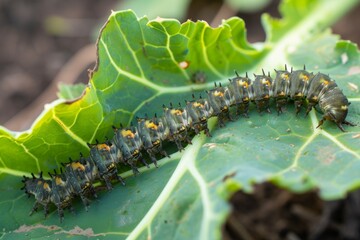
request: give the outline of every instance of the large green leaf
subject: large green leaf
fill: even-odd
[[[142,169],[142,175],[133,177],[129,171],[122,174],[126,179],[127,187],[116,186],[111,193],[101,192],[98,201],[94,200],[87,214],[79,202],[75,202],[76,216],[66,214],[65,223],[60,224],[55,210],[45,221],[42,213],[26,216],[33,203],[19,189],[21,185],[20,176],[41,170],[48,171],[57,167],[69,157],[76,158],[79,152],[88,153],[86,143],[112,136],[111,125],[122,123],[127,125],[138,115],[161,113],[161,104],[171,102],[177,102],[190,97],[192,92],[201,92],[212,87],[214,81],[222,81],[225,85],[227,77],[232,77],[235,69],[242,74],[246,71],[258,73],[262,69],[282,68],[285,63],[299,69],[305,62],[308,69],[327,73],[334,78],[352,103],[348,120],[360,124],[360,55],[356,45],[340,40],[323,28],[333,22],[328,16],[340,17],[358,1],[287,1],[281,6],[282,12],[288,13],[283,20],[275,20],[263,17],[269,39],[261,46],[256,47],[248,43],[243,21],[237,18],[226,19],[219,28],[212,29],[204,22],[188,22],[181,24],[177,21],[166,19],[150,21],[146,18],[138,19],[132,11],[114,12],[101,33],[98,43],[98,65],[91,78],[90,85],[81,99],[71,102],[59,100],[49,105],[30,130],[22,133],[14,133],[1,128],[0,145],[0,189],[3,193],[0,197],[0,208],[3,213],[0,223],[4,238],[25,237],[37,238],[50,235],[54,238],[64,238],[69,234],[100,237],[159,238],[164,235],[176,238],[202,239],[219,238],[221,225],[229,209],[226,200],[232,192],[242,187],[250,191],[253,182],[270,180],[293,191],[304,191],[310,188],[319,188],[321,196],[326,199],[340,198],[360,185],[358,174],[360,168],[359,127],[347,127],[348,133],[340,132],[334,124],[326,123],[322,129],[314,129],[322,114],[312,111],[309,117],[295,116],[293,107],[289,105],[286,112],[278,117],[275,113],[260,115],[252,111],[249,119],[241,118],[221,129],[217,128],[215,118],[211,123],[213,137],[197,136],[184,152],[173,154],[171,159],[160,160],[158,169]],[[204,72],[207,83],[194,83],[193,74]],[[326,9],[326,14],[320,14],[319,9]]]

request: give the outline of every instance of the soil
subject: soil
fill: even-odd
[[[5,0],[0,2],[0,113],[0,124],[14,130],[23,130],[28,129],[32,122],[42,111],[44,104],[56,99],[56,84],[60,81],[88,83],[87,69],[92,68],[95,58],[94,44],[98,30],[110,13],[110,9],[116,9],[118,2],[107,0],[98,1],[94,0],[63,1],[57,0],[21,0],[15,1]],[[268,184],[256,187],[255,194],[251,195],[240,192],[236,193],[231,200],[234,209],[224,228],[223,237],[227,239],[292,239],[360,239],[359,230],[359,192],[355,192],[349,195],[347,199],[335,202],[324,202],[319,199],[316,191],[304,194],[292,194]],[[211,22],[214,26],[218,25],[221,18],[227,18],[226,14],[232,14],[231,10],[223,7],[221,0],[193,0],[186,17],[193,20],[202,19]],[[360,33],[357,26],[360,21],[360,5],[341,20],[332,28],[334,32],[340,34],[342,39],[348,39],[356,43],[360,44]],[[260,21],[260,13],[237,13],[245,20],[248,31],[248,38],[250,42],[263,41],[265,37]],[[268,12],[273,16],[279,16],[277,9],[278,1],[273,1],[271,5],[262,10]]]
[[[223,239],[228,240],[232,239],[243,240],[298,240],[302,239],[317,240],[339,240],[337,239],[355,240],[360,239],[360,191],[351,192],[346,199],[337,201],[322,201],[319,197],[317,191],[312,191],[300,194],[291,193],[267,183],[256,186],[252,194],[245,193],[240,191],[234,194],[230,200],[233,209],[223,229]]]

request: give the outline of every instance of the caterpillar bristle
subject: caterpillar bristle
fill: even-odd
[[[276,76],[272,79],[269,71],[266,77],[265,69],[262,69],[262,75],[254,74],[255,80],[250,80],[246,71],[244,78],[235,71],[236,78],[230,78],[228,84],[223,86],[221,82],[214,82],[214,89],[206,90],[207,96],[196,98],[193,92],[191,101],[185,100],[185,107],[179,102],[175,110],[171,101],[168,108],[163,104],[163,115],[159,117],[155,113],[153,118],[149,119],[146,113],[144,118],[136,116],[136,123],[131,122],[129,126],[124,128],[121,122],[119,129],[113,124],[114,137],[110,139],[105,135],[105,142],[100,142],[95,138],[95,144],[86,143],[90,150],[86,158],[81,152],[79,160],[73,160],[69,157],[69,163],[61,163],[60,174],[54,168],[54,173],[47,172],[52,180],[43,179],[43,172],[39,172],[39,179],[31,172],[32,178],[24,176],[21,181],[25,185],[21,188],[29,196],[34,195],[37,202],[44,202],[45,215],[47,215],[48,204],[52,203],[58,207],[60,222],[63,218],[63,209],[67,207],[71,208],[71,200],[76,197],[80,197],[86,209],[90,201],[88,197],[97,198],[93,182],[101,180],[109,191],[113,188],[112,183],[114,179],[124,185],[124,181],[118,174],[117,166],[128,166],[136,176],[139,172],[138,164],[150,167],[142,154],[146,153],[157,168],[157,156],[170,157],[162,148],[162,141],[168,141],[173,142],[181,152],[184,148],[183,143],[191,144],[190,133],[197,134],[203,131],[207,136],[211,136],[207,124],[208,119],[212,117],[218,117],[219,126],[225,126],[225,122],[234,120],[232,113],[229,109],[236,108],[236,114],[248,116],[249,106],[251,102],[255,103],[257,110],[270,112],[270,99],[274,99],[278,114],[281,114],[284,107],[288,100],[294,100],[296,115],[300,110],[306,101],[307,105],[306,115],[318,104],[324,114],[317,127],[321,126],[326,119],[335,122],[340,130],[344,131],[342,124],[355,125],[345,120],[350,103],[334,81],[327,75],[321,73],[313,74],[306,71],[305,64],[302,70],[294,71],[292,66],[289,73],[286,63],[283,70],[274,69]],[[329,93],[337,97],[336,101],[329,102]],[[31,214],[37,210],[34,206]]]

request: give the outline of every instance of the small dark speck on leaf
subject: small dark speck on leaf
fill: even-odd
[[[196,84],[202,84],[206,82],[206,77],[205,73],[201,71],[196,71],[198,72],[193,73],[191,77],[191,81]]]
[[[227,179],[232,178],[236,175],[236,172],[231,172],[233,173],[228,174],[223,177],[223,181],[224,183]]]

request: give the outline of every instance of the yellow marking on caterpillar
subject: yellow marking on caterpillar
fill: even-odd
[[[265,78],[262,79],[262,84],[265,85],[269,86],[270,84],[269,80]]]
[[[312,99],[314,100],[318,100],[318,96],[313,96]]]
[[[46,191],[50,191],[50,189],[49,184],[45,182],[43,185],[43,189],[48,190]]]
[[[155,123],[148,121],[146,122],[146,126],[148,129],[152,129],[157,130],[158,128],[158,127]]]
[[[182,111],[178,109],[172,109],[171,112],[172,115],[181,115],[182,113]]]
[[[64,183],[60,177],[55,177],[55,181],[56,185],[63,185]]]
[[[98,150],[103,150],[110,151],[110,147],[106,144],[97,144],[97,146],[96,146]]]
[[[282,75],[281,73],[281,78],[282,78],[287,81],[289,81],[290,77],[289,79],[289,74],[287,74],[283,73]]]
[[[135,136],[135,134],[130,130],[122,130],[121,133],[123,137],[132,138],[136,137]]]
[[[213,95],[217,97],[223,97],[224,95],[224,93],[219,91],[215,91]]]
[[[249,85],[248,82],[241,80],[237,82],[239,83],[239,85],[245,88],[248,88]]]
[[[79,162],[73,162],[72,161],[71,166],[73,170],[78,170],[85,171],[85,166]]]
[[[43,183],[40,179],[37,183],[37,185],[41,185]]]
[[[308,75],[306,75],[302,74],[301,77],[304,81],[308,81],[310,79]]]
[[[322,77],[320,80],[320,84],[321,83],[324,85],[328,85],[329,83],[329,81],[325,78]]]
[[[346,105],[342,105],[341,108],[341,110],[347,110],[348,108],[348,106]]]
[[[194,102],[193,105],[195,107],[199,107],[203,108],[205,106],[203,104],[196,102]]]

